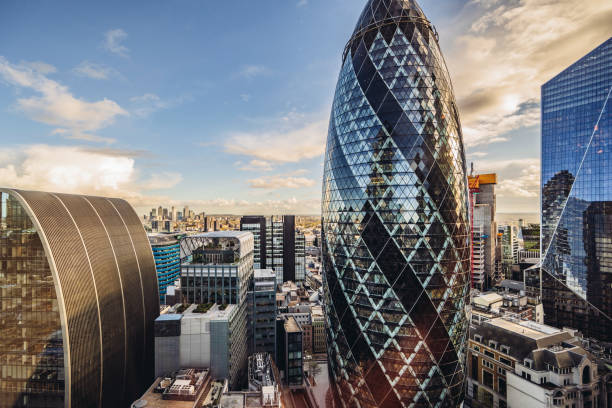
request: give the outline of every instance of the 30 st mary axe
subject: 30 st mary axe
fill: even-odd
[[[335,397],[345,406],[380,407],[420,406],[457,406],[463,398],[465,343],[468,325],[464,309],[468,295],[470,264],[467,181],[461,128],[451,82],[438,43],[437,32],[414,0],[369,0],[345,49],[331,114],[325,161],[323,192],[323,254],[329,362],[335,385]]]

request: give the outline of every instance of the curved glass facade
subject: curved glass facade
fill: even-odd
[[[165,304],[167,287],[172,285],[176,280],[180,278],[181,267],[180,258],[180,245],[178,240],[175,236],[161,235],[150,235],[149,239],[152,249],[157,273],[160,298],[160,303]]]
[[[154,262],[146,235],[139,218],[127,202],[117,199],[5,189],[0,189],[1,200],[0,251],[0,407],[74,406],[78,407],[127,406],[146,391],[153,378],[153,323],[159,312],[159,297]]]
[[[5,193],[0,194],[0,408],[33,406],[40,407],[64,407],[65,380],[63,338],[58,303],[52,275],[41,240],[29,217],[22,206],[16,199]]]
[[[458,406],[463,398],[466,336],[468,327],[465,310],[469,288],[470,260],[467,181],[461,129],[451,84],[434,29],[414,0],[369,0],[345,51],[332,109],[326,150],[323,191],[323,255],[329,365],[337,399],[346,407]]]
[[[542,225],[543,270],[542,284],[546,323],[559,327],[568,326],[581,330],[585,336],[612,342],[612,109],[610,97],[612,90],[612,37],[594,50],[545,84],[542,88]]]

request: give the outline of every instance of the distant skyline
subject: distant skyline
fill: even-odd
[[[224,214],[271,213],[319,214],[322,166],[330,108],[341,61],[338,57],[366,1],[342,0],[290,0],[211,2],[189,0],[178,3],[122,2],[22,2],[11,0],[0,3],[0,118],[3,145],[0,149],[0,186],[123,197],[143,213],[159,205],[190,206],[193,210]],[[468,163],[474,162],[476,172],[498,172],[498,209],[499,213],[539,212],[540,86],[611,36],[612,2],[595,0],[578,5],[572,0],[479,0],[439,2],[424,0],[419,3],[438,30],[460,109]]]

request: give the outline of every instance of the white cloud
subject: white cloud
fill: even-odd
[[[489,154],[485,152],[470,152],[472,153],[467,153],[467,156],[469,157],[473,157],[480,158],[485,157]]]
[[[249,102],[252,97],[250,94],[241,94],[240,97],[243,102]]]
[[[239,166],[239,170],[246,171],[269,171],[273,170],[274,166],[270,162],[263,160],[254,159],[249,162],[250,163],[244,164],[241,162],[237,162],[237,166]]]
[[[35,62],[22,62],[22,64],[27,66],[31,68],[35,71],[43,75],[45,75],[57,72],[57,69],[52,65],[43,62],[37,61],[33,61]]]
[[[260,65],[246,65],[238,72],[237,76],[246,78],[251,79],[257,76],[267,75],[271,72],[266,66]]]
[[[181,182],[182,178],[178,173],[153,174],[143,180],[139,176],[140,172],[136,167],[135,152],[123,152],[118,150],[90,149],[72,146],[31,145],[17,149],[7,149],[0,151],[0,185],[10,187],[35,190],[119,197],[127,199],[135,205],[159,199],[144,194],[144,190],[168,189]]]
[[[296,5],[298,6],[296,7],[302,7],[307,5],[308,4],[308,0],[299,0]]]
[[[269,130],[255,131],[231,134],[225,146],[226,151],[231,153],[250,156],[263,160],[274,162],[296,162],[321,156],[324,152],[328,126],[328,121],[319,117],[309,117],[298,114],[292,113],[282,118],[270,121],[266,126]]]
[[[314,180],[309,179],[302,177],[294,177],[290,176],[288,177],[277,175],[271,176],[257,178],[248,180],[250,188],[273,190],[286,188],[295,189],[306,187],[310,187],[315,184]]]
[[[190,99],[190,96],[182,96],[166,100],[153,93],[147,93],[143,95],[130,98],[131,104],[132,102],[131,112],[140,117],[146,117],[159,110],[168,109],[175,107]]]
[[[515,199],[535,198],[539,197],[540,185],[540,160],[536,158],[524,158],[526,159],[508,160],[484,160],[476,162],[476,173],[480,174],[493,172],[498,174],[498,184],[496,188],[498,199],[498,205],[503,208],[505,200],[514,198]],[[538,200],[528,200],[537,206]]]
[[[105,38],[103,44],[103,48],[108,51],[112,53],[124,57],[128,57],[129,49],[121,43],[127,38],[127,33],[121,29],[113,29],[105,32]]]
[[[73,69],[74,73],[80,76],[87,77],[93,79],[104,80],[108,79],[112,76],[117,75],[117,72],[112,68],[104,65],[98,64],[85,60]]]
[[[469,147],[503,141],[509,131],[539,124],[539,110],[540,86],[609,37],[612,18],[612,2],[605,0],[592,0],[578,4],[574,0],[471,0],[457,17],[438,27],[456,92],[464,131],[465,142]]]
[[[20,111],[33,120],[60,128],[53,132],[65,134],[69,138],[85,140],[100,139],[99,137],[89,134],[114,123],[117,116],[128,115],[128,113],[115,102],[106,98],[95,102],[88,102],[73,96],[67,87],[47,77],[41,73],[24,64],[16,65],[10,63],[4,58],[0,56],[0,77],[10,84],[16,87],[29,89],[40,95],[37,96],[17,98],[16,109]]]

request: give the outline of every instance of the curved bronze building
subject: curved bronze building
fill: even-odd
[[[125,407],[138,398],[152,382],[154,361],[153,342],[153,323],[159,312],[159,299],[156,274],[151,248],[139,218],[128,203],[119,199],[5,189],[0,189],[0,407]]]
[[[369,0],[345,49],[331,114],[325,161],[322,207],[323,219],[323,257],[329,366],[337,399],[346,407],[457,407],[463,399],[466,338],[468,326],[465,310],[469,289],[470,260],[467,179],[461,128],[451,82],[438,43],[437,34],[415,0]]]

